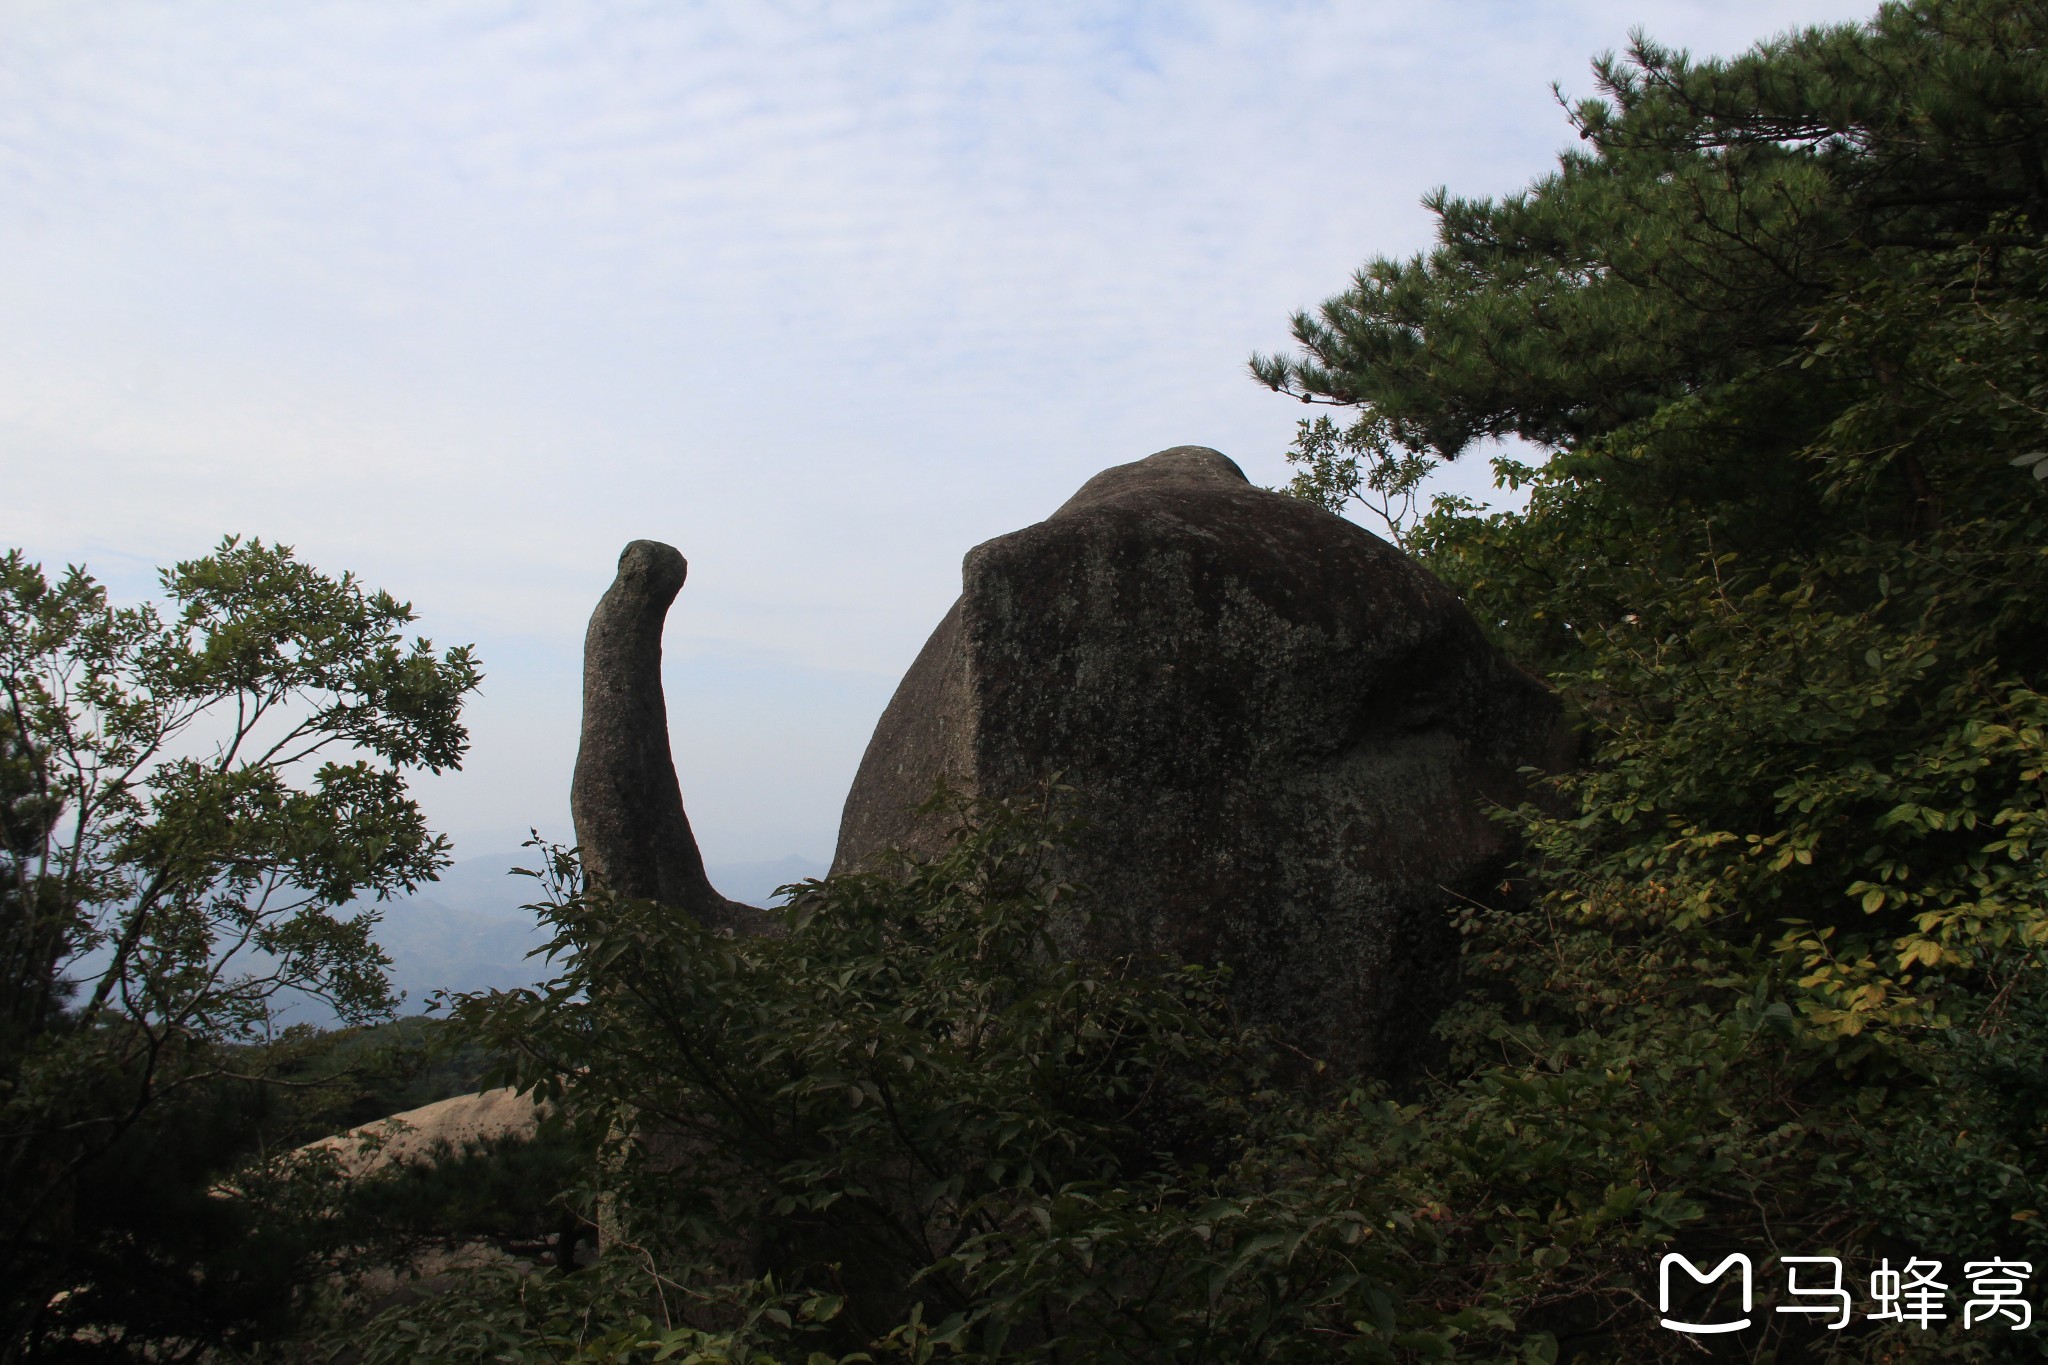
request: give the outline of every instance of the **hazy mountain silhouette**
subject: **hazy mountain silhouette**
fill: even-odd
[[[545,959],[528,956],[548,941],[535,913],[522,907],[541,896],[541,884],[510,869],[539,865],[534,850],[520,850],[459,860],[415,893],[383,902],[375,936],[392,960],[392,985],[406,995],[400,1013],[420,1013],[434,991],[469,992],[536,985],[551,975]],[[706,872],[716,888],[729,898],[756,905],[771,905],[777,886],[825,874],[826,864],[792,854],[779,860],[711,865]],[[335,1018],[322,1002],[302,998],[291,1006],[288,1021],[331,1026]]]

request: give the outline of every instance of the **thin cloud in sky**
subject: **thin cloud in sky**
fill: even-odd
[[[195,554],[230,529],[281,540],[415,600],[438,639],[479,640],[490,674],[468,771],[427,788],[433,816],[480,852],[537,822],[561,834],[582,623],[627,538],[672,540],[693,563],[668,646],[684,787],[709,855],[729,861],[828,851],[838,803],[880,704],[955,590],[967,547],[1042,516],[1094,471],[1175,443],[1216,444],[1272,483],[1299,410],[1248,381],[1246,355],[1286,345],[1288,313],[1337,291],[1364,257],[1425,246],[1424,192],[1506,193],[1545,170],[1570,133],[1548,87],[1589,94],[1588,57],[1623,42],[1631,25],[1702,52],[1732,52],[1790,23],[1862,17],[1865,7],[1826,0],[1586,3],[666,4],[55,4],[0,0],[0,532],[43,560],[89,560],[130,596],[149,589],[145,566]]]

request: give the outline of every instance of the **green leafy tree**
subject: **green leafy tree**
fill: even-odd
[[[0,564],[0,1061],[0,1353],[77,1351],[85,1340],[192,1344],[248,1306],[223,1305],[234,1276],[207,1267],[191,1228],[221,1229],[241,1216],[207,1191],[251,1130],[234,1116],[260,1107],[274,1005],[282,991],[321,996],[347,1021],[387,1015],[393,1002],[372,932],[376,913],[344,906],[416,886],[446,863],[446,841],[430,832],[406,789],[407,770],[454,768],[468,743],[458,710],[480,677],[471,651],[404,642],[409,606],[299,563],[287,548],[234,540],[162,574],[166,605],[117,608],[81,568],[53,583],[15,551]]]
[[[2038,56],[2048,17],[2034,4],[1964,1],[1888,7],[1869,26],[1808,31],[1731,62],[1696,65],[1646,42],[1597,68],[1610,99],[1581,104],[1575,121],[1590,146],[1529,192],[1499,203],[1434,198],[1443,244],[1423,259],[1372,262],[1351,291],[1295,322],[1304,355],[1254,361],[1261,379],[1307,397],[1355,403],[1418,449],[1451,459],[1475,436],[1513,433],[1556,448],[1541,471],[1505,465],[1503,477],[1534,485],[1526,515],[1436,518],[1419,543],[1525,659],[1559,676],[1593,722],[1602,761],[1567,785],[1608,823],[1544,846],[1589,879],[1664,868],[1683,912],[1775,921],[1787,901],[1811,911],[1817,958],[1897,956],[1840,977],[1844,1029],[1926,1004],[1898,976],[1947,962],[1986,968],[2038,910],[2038,695],[2044,662],[2041,486],[2022,472],[2048,437],[2043,246],[2048,80]]]
[[[1297,469],[1285,492],[1338,514],[1355,504],[1369,515],[1398,547],[1412,549],[1418,516],[1429,509],[1449,514],[1476,510],[1476,504],[1455,495],[1437,494],[1422,502],[1422,485],[1439,462],[1431,456],[1400,447],[1377,414],[1368,413],[1341,429],[1326,416],[1299,422],[1297,436],[1286,457]]]
[[[612,1150],[606,1160],[626,1235],[676,1278],[715,1283],[772,1274],[780,1284],[846,1298],[843,1348],[886,1334],[913,1305],[947,1338],[1043,1331],[1035,1292],[987,1295],[988,1281],[1018,1271],[1007,1246],[1042,1231],[1032,1217],[1189,1161],[1225,1162],[1240,1137],[1208,1102],[1203,1085],[1243,1053],[1206,975],[1157,980],[1123,967],[1063,963],[1051,945],[1052,920],[1071,912],[1071,889],[1044,876],[1041,855],[1059,831],[1031,809],[1000,806],[969,812],[948,854],[889,875],[844,876],[797,891],[786,935],[732,942],[663,907],[583,893],[544,906],[566,974],[546,990],[468,1001],[464,1015],[524,1062],[519,1079],[570,1100]],[[574,888],[574,866],[557,861],[561,888]]]
[[[2036,477],[2048,439],[2048,7],[2019,0],[1929,0],[1886,6],[1867,24],[1794,32],[1732,60],[1697,63],[1644,39],[1595,66],[1603,94],[1572,111],[1583,145],[1524,193],[1493,202],[1434,195],[1438,246],[1412,260],[1374,259],[1344,293],[1294,322],[1298,353],[1253,359],[1260,380],[1295,397],[1358,408],[1361,421],[1421,458],[1454,459],[1483,437],[1517,436],[1549,449],[1542,466],[1496,461],[1500,481],[1529,490],[1526,511],[1485,517],[1452,507],[1425,518],[1410,543],[1522,660],[1555,680],[1583,723],[1587,762],[1556,785],[1567,807],[1518,815],[1544,901],[1541,919],[1474,915],[1468,962],[1482,992],[1451,1023],[1475,1079],[1443,1098],[1437,1120],[1480,1111],[1544,1141],[1473,1148],[1467,1174],[1483,1198],[1527,1199],[1529,1236],[1544,1235],[1545,1212],[1668,1196],[1689,1211],[1658,1235],[1692,1248],[1980,1259],[2003,1248],[2038,1257],[2043,1178],[2038,1077],[2048,905],[2048,496]],[[1503,1309],[1584,1349],[1621,1351],[1615,1332],[1643,1319],[1650,1264],[1552,1236],[1572,1266],[1567,1282],[1519,1270]],[[1922,1357],[1986,1347],[1932,1334],[1911,1347]],[[1798,1350],[1882,1353],[1855,1332]],[[1677,1082],[1713,1088],[1681,1103]],[[1790,1330],[1773,1314],[1756,1340]]]

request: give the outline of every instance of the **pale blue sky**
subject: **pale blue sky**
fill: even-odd
[[[150,589],[149,566],[200,553],[226,531],[260,535],[413,600],[437,642],[476,641],[490,676],[470,715],[476,750],[463,773],[423,784],[430,814],[468,856],[511,847],[530,824],[565,840],[582,624],[628,538],[674,542],[692,564],[667,637],[669,705],[687,806],[711,862],[829,854],[840,802],[880,706],[956,590],[966,549],[1045,515],[1091,472],[1177,443],[1213,444],[1270,484],[1301,410],[1248,380],[1246,355],[1284,346],[1288,314],[1340,289],[1363,258],[1425,245],[1424,192],[1503,193],[1541,172],[1570,135],[1549,86],[1590,94],[1587,60],[1636,26],[1698,53],[1732,52],[1787,24],[1862,17],[1874,5],[1812,0],[1460,3],[891,4],[139,3],[0,0],[0,534],[52,566],[82,560],[130,598]]]

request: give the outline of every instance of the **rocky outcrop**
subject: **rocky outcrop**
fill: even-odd
[[[1564,741],[1554,696],[1490,646],[1453,592],[1392,547],[1341,517],[1249,484],[1233,462],[1209,448],[1180,447],[1096,475],[1046,521],[976,547],[964,560],[962,593],[914,662],[876,728],[845,806],[834,870],[857,868],[892,846],[929,853],[944,830],[911,810],[942,780],[958,791],[994,796],[1021,790],[1051,771],[1085,796],[1083,829],[1060,871],[1091,890],[1098,918],[1068,931],[1078,951],[1230,964],[1239,1009],[1339,1067],[1393,1073],[1416,1056],[1451,985],[1457,949],[1447,910],[1461,898],[1488,896],[1510,850],[1487,808],[1524,798],[1523,768],[1557,763]]]
[[[572,780],[571,811],[585,874],[591,884],[628,897],[649,899],[686,911],[707,926],[742,933],[762,932],[771,921],[762,911],[727,900],[710,885],[685,812],[671,753],[661,675],[661,640],[666,614],[686,579],[687,561],[674,547],[648,540],[629,542],[619,558],[617,576],[592,615],[585,640],[581,739]]]
[[[300,1152],[334,1151],[342,1174],[356,1179],[395,1165],[431,1164],[447,1156],[460,1156],[469,1148],[504,1140],[532,1140],[550,1109],[531,1093],[505,1087],[448,1098],[307,1144]]]

